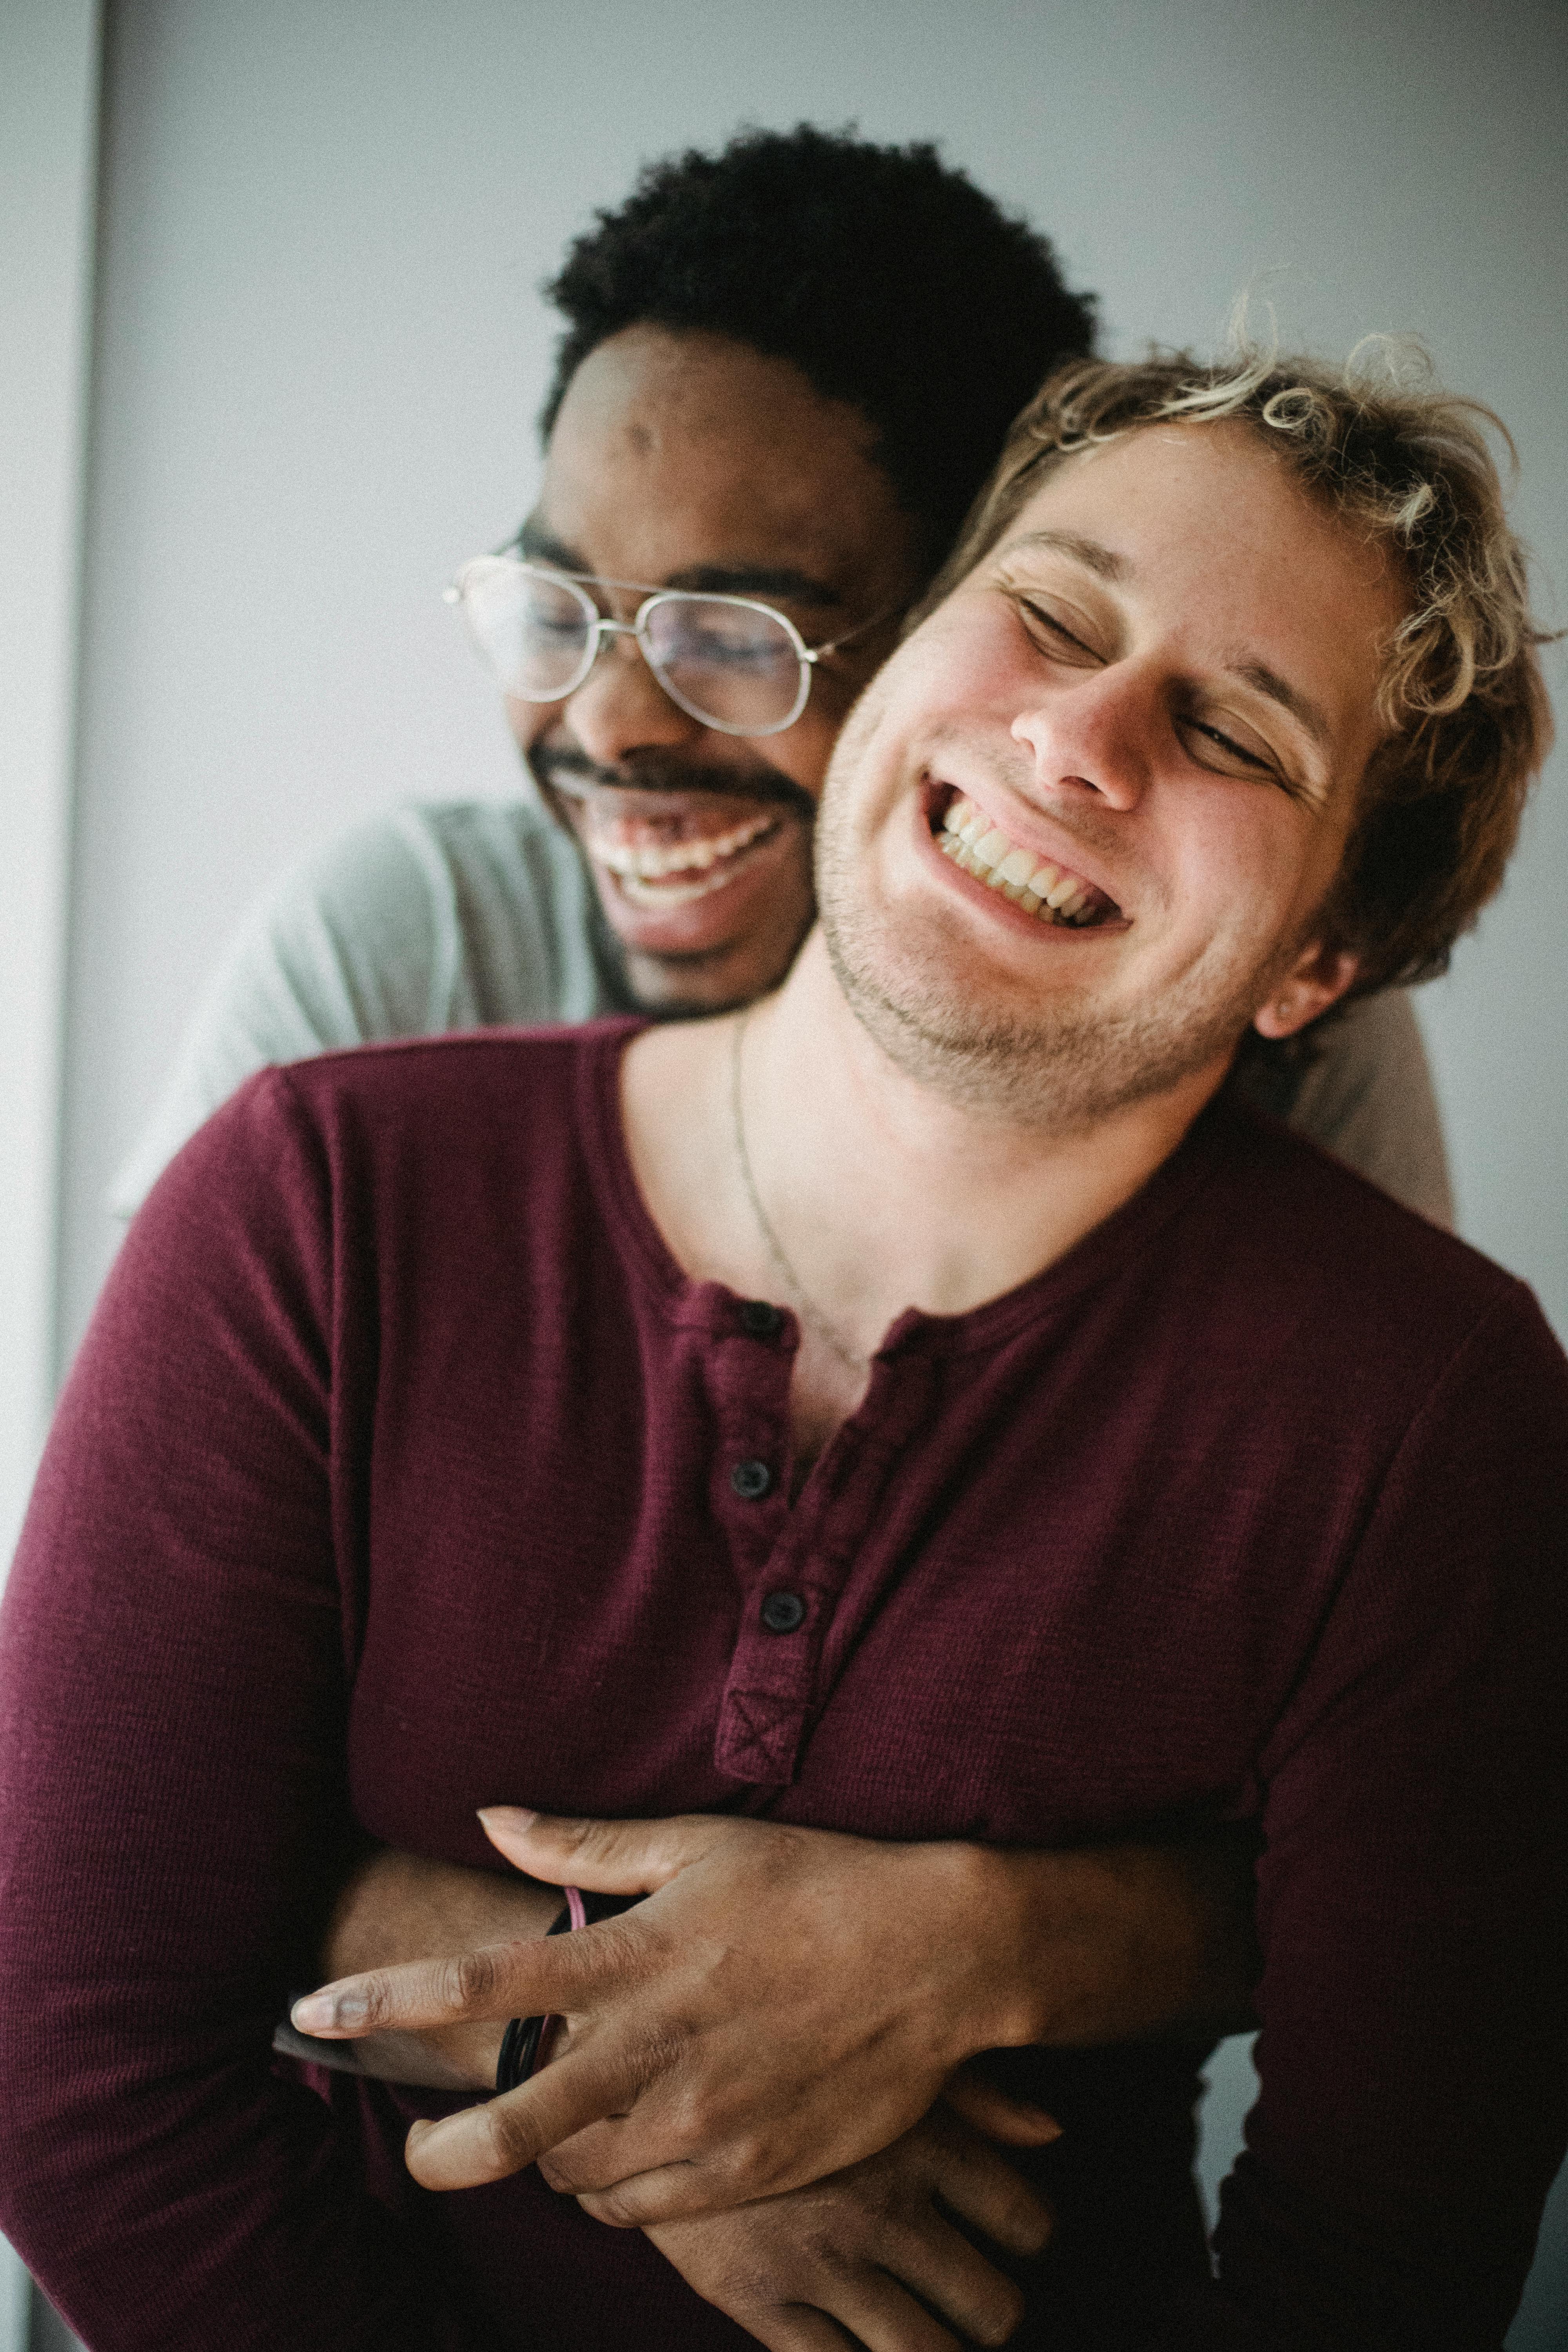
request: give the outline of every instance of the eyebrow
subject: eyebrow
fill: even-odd
[[[1256,688],[1296,719],[1321,750],[1331,750],[1331,732],[1327,719],[1318,705],[1263,662],[1238,655],[1228,665],[1231,674]]]
[[[1023,549],[1040,548],[1067,554],[1108,582],[1121,582],[1129,576],[1131,567],[1129,561],[1100,542],[1076,533],[1049,529],[1035,530],[1009,542],[1001,551],[1007,554]]]
[[[734,566],[701,564],[687,566],[669,574],[662,584],[668,588],[719,594],[775,596],[826,608],[841,608],[843,595],[829,583],[790,567]],[[523,556],[548,562],[559,570],[592,575],[592,569],[580,551],[555,537],[546,527],[531,520],[523,525],[516,541]]]
[[[580,552],[558,539],[542,525],[530,519],[523,523],[514,542],[522,557],[541,560],[563,571],[585,571],[589,569]]]

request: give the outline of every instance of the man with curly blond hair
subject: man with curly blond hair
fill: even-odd
[[[1549,734],[1522,572],[1477,410],[1430,387],[1266,355],[1236,366],[1075,364],[1026,408],[952,562],[839,736],[817,829],[818,923],[775,994],[709,1020],[421,1042],[263,1075],[203,1130],[136,1224],[62,1405],[6,1605],[4,2222],[104,2352],[240,2342],[362,2347],[936,2347],[965,2336],[1085,2352],[1469,2352],[1501,2342],[1567,2132],[1568,1367],[1523,1286],[1246,1103],[1233,1079],[1243,1051],[1280,1052],[1338,1003],[1436,966],[1498,884]],[[1257,1845],[1260,2096],[1209,2253],[1190,2176],[1198,2046],[1073,2046],[1030,1928],[1029,1889],[1055,1851],[1232,1824]],[[479,1859],[478,1805],[493,1844],[539,1883],[531,1937],[331,1985],[294,2010],[318,2037],[501,2026],[506,2089],[480,2107],[367,2083],[319,2098],[268,2069],[273,2005],[311,1944],[350,1828],[452,1864]],[[955,2110],[1013,2130],[1019,2202],[929,2192]]]

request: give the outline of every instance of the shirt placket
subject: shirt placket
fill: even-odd
[[[755,1785],[784,1786],[794,1780],[810,1724],[825,1699],[823,1658],[846,1587],[861,1558],[887,1486],[925,1410],[931,1378],[923,1360],[910,1357],[876,1360],[867,1398],[825,1451],[792,1507],[784,1488],[789,1452],[787,1423],[788,1366],[768,1393],[732,1394],[720,1412],[721,1458],[713,1467],[712,1501],[727,1531],[743,1591],[739,1626],[715,1732],[715,1763],[728,1777]]]

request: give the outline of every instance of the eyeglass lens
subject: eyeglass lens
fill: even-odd
[[[645,655],[659,681],[691,715],[740,733],[772,731],[789,722],[801,701],[805,670],[796,644],[782,620],[762,607],[684,592],[668,592],[648,605],[639,635]],[[505,691],[527,700],[562,699],[584,682],[598,648],[598,609],[575,584],[499,558],[471,567],[462,581],[462,604],[471,633]]]

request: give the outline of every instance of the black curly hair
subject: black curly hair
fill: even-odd
[[[996,457],[1012,420],[1055,364],[1092,350],[1093,300],[1066,289],[1048,240],[999,207],[926,142],[885,147],[803,123],[788,133],[745,129],[715,155],[694,150],[646,166],[631,196],[572,245],[562,270],[543,289],[567,320],[540,427],[547,438],[573,373],[598,343],[636,322],[722,334],[795,363],[822,395],[852,403],[877,431],[876,455],[904,508],[921,527],[927,569],[940,562]]]

